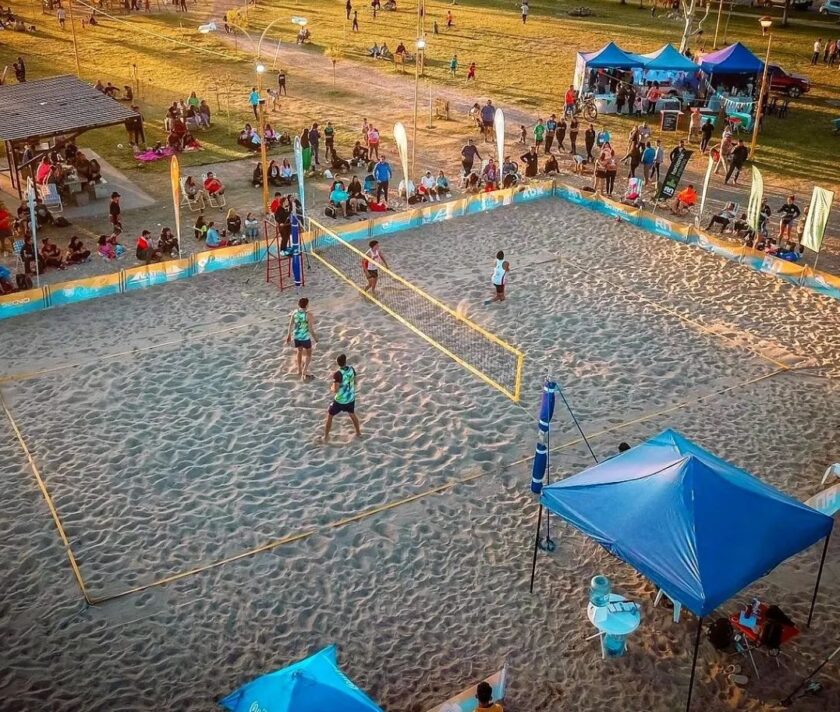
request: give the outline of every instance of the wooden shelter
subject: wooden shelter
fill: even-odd
[[[9,166],[0,172],[8,171],[13,188],[22,196],[21,169],[25,166],[20,163],[25,142],[30,144],[38,157],[55,145],[55,139],[73,140],[86,131],[140,119],[140,115],[125,104],[110,97],[74,76],[62,75],[16,84],[0,86],[0,138],[4,143]]]

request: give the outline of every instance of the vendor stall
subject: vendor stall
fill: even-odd
[[[643,67],[643,60],[637,56],[620,49],[615,43],[611,42],[598,51],[587,53],[578,53],[573,86],[582,93],[590,92],[594,94],[599,113],[615,113],[616,109],[615,97],[619,82],[631,83],[633,79],[633,70]]]
[[[691,103],[696,97],[699,84],[699,67],[669,43],[656,51],[637,56],[644,63],[642,67],[634,70],[634,83],[638,86],[648,87],[654,84],[660,89],[661,97],[657,102],[655,111],[674,109]],[[674,98],[680,99],[680,105],[675,107],[670,104]]]
[[[708,98],[707,104],[709,109],[716,112],[722,108],[729,115],[737,115],[743,119],[744,115],[754,114],[755,100],[760,83],[760,77],[765,64],[741,43],[736,43],[720,50],[703,55],[699,62],[702,75],[703,86],[701,90]],[[742,122],[746,129],[751,120]]]

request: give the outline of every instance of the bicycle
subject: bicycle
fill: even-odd
[[[574,104],[574,115],[577,116],[582,115],[585,120],[591,123],[597,119],[598,111],[593,93],[587,93]]]

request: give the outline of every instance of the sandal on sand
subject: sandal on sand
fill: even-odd
[[[741,686],[748,684],[749,678],[744,675],[732,673],[728,675],[728,680],[734,684]]]
[[[725,669],[725,674],[740,674],[742,669],[739,664],[729,664]]]

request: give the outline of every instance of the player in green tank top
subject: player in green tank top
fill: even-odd
[[[298,308],[290,315],[286,343],[291,344],[294,340],[294,346],[297,350],[297,362],[298,374],[302,381],[307,381],[313,378],[308,372],[309,365],[311,361],[312,349],[312,343],[317,340],[314,329],[314,320],[312,315],[307,309],[309,302],[308,298],[301,298],[298,303]]]
[[[324,443],[328,443],[332,424],[333,417],[342,412],[348,413],[355,429],[357,438],[361,436],[360,424],[355,412],[355,403],[357,391],[357,375],[354,368],[347,365],[346,355],[342,354],[337,357],[338,370],[333,375],[332,391],[335,397],[328,410],[325,424]]]

